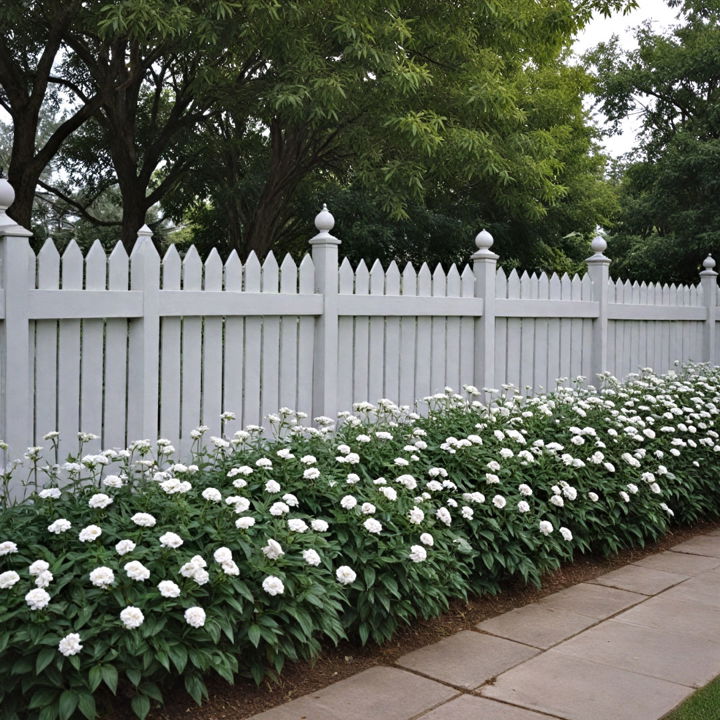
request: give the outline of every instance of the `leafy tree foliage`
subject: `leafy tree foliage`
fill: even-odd
[[[628,160],[617,177],[620,206],[612,247],[614,257],[621,256],[611,267],[614,272],[633,279],[675,282],[696,282],[701,263],[708,252],[720,253],[720,210],[717,199],[720,188],[720,4],[715,0],[688,0],[671,4],[682,12],[680,23],[667,35],[656,34],[648,25],[640,28],[636,35],[638,49],[628,53],[622,51],[616,40],[601,45],[590,57],[596,68],[597,90],[604,113],[614,122],[635,113],[642,119],[643,135],[638,149]]]

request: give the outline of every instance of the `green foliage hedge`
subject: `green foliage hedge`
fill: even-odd
[[[671,522],[687,524],[720,514],[720,487],[717,463],[720,404],[720,371],[696,365],[660,377],[648,370],[622,384],[607,376],[599,393],[578,381],[547,396],[524,398],[504,390],[490,405],[479,403],[480,392],[467,385],[462,396],[450,391],[425,399],[423,416],[385,401],[357,404],[335,429],[332,419],[318,417],[314,428],[303,426],[303,414],[284,409],[269,419],[275,439],[263,439],[260,428],[249,427],[226,438],[211,438],[199,427],[192,460],[181,465],[168,441],[136,441],[128,449],[83,454],[89,436],[81,435],[77,458],[39,468],[56,447],[56,433],[48,434],[46,449],[29,448],[24,463],[33,484],[44,473],[44,491],[29,485],[26,500],[0,509],[0,716],[49,720],[96,716],[98,692],[131,694],[134,713],[143,718],[178,676],[198,703],[207,695],[203,679],[214,672],[231,682],[238,673],[260,681],[266,673],[280,673],[286,662],[316,656],[324,642],[346,638],[383,643],[401,626],[442,612],[452,599],[497,590],[511,577],[539,585],[542,574],[584,552],[612,553],[662,537]],[[6,488],[25,470],[18,467],[5,474]]]

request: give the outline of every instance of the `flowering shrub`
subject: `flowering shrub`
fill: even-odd
[[[0,516],[0,701],[4,718],[95,718],[98,693],[124,693],[142,718],[172,680],[181,676],[188,692],[200,703],[206,693],[203,677],[214,671],[230,682],[238,672],[259,680],[268,672],[280,672],[285,662],[316,655],[323,642],[349,637],[383,642],[401,625],[442,612],[451,599],[481,592],[497,592],[503,581],[514,576],[539,585],[541,575],[580,552],[610,553],[660,537],[673,520],[688,523],[720,513],[720,485],[713,461],[720,450],[720,371],[697,365],[660,377],[647,370],[622,384],[607,376],[599,393],[579,382],[547,396],[525,398],[505,392],[487,406],[477,401],[479,391],[467,385],[462,396],[449,391],[427,398],[424,417],[386,401],[359,404],[339,422],[316,417],[316,428],[302,425],[303,415],[286,409],[268,419],[275,439],[263,439],[260,427],[249,427],[230,437],[207,438],[205,428],[197,428],[193,456],[181,463],[167,440],[133,442],[128,448],[82,455],[89,435],[81,434],[79,454],[60,464],[45,465],[41,459],[56,450],[57,433],[47,434],[48,448],[29,448],[24,461],[6,472],[5,483],[30,467],[28,498],[14,505],[6,494]]]

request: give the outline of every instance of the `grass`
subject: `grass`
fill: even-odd
[[[692,695],[676,709],[667,715],[663,720],[718,720],[720,717],[720,676]]]

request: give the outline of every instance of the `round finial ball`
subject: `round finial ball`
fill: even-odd
[[[335,221],[334,217],[328,210],[326,204],[323,204],[323,208],[319,214],[315,217],[314,224],[319,232],[329,232],[334,227]]]
[[[602,236],[598,235],[591,241],[591,247],[594,253],[598,254],[602,254],[606,250],[607,246],[607,242]]]
[[[494,242],[494,238],[487,230],[483,229],[475,238],[475,243],[479,251],[480,250],[488,250],[492,246]]]
[[[713,270],[716,265],[716,262],[710,253],[706,258],[703,262],[703,267],[707,270]]]
[[[7,210],[13,203],[15,199],[15,191],[6,178],[0,178],[0,212]]]

